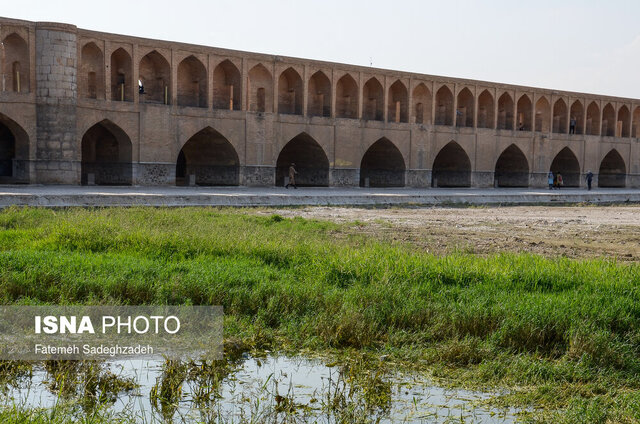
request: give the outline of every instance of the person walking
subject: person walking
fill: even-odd
[[[591,170],[589,170],[586,175],[586,179],[588,188],[589,191],[590,189],[591,191],[592,187],[593,174]]]
[[[290,185],[294,187],[294,189],[298,189],[297,188],[295,181],[295,176],[298,172],[295,168],[295,163],[291,163],[291,164],[289,168],[289,181],[285,188],[288,189]]]
[[[549,190],[552,190],[554,185],[554,176],[553,172],[550,171],[548,174],[548,180]]]

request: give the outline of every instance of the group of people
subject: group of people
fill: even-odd
[[[551,170],[548,175],[548,184],[550,190],[556,189],[560,189],[564,184],[562,175],[558,171],[555,175]],[[593,174],[590,169],[585,176],[588,190],[592,189]]]

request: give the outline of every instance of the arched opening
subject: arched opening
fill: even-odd
[[[262,112],[273,113],[273,101],[268,101],[269,99],[273,100],[273,79],[271,74],[262,64],[258,64],[249,71],[248,80],[248,102],[250,111],[257,112]]]
[[[30,67],[29,52],[27,44],[24,39],[15,33],[12,33],[3,40],[4,52],[4,66],[5,86],[7,90],[22,93],[28,93],[30,89],[29,83]]]
[[[398,149],[392,142],[385,138],[382,138],[369,147],[362,159],[360,167],[360,187],[403,187],[405,184],[405,163],[401,153]]]
[[[529,187],[529,166],[525,154],[514,144],[512,144],[504,150],[499,157],[496,163],[495,170],[495,178],[498,187]]]
[[[632,137],[640,137],[640,107],[636,107],[633,114],[632,129]]]
[[[600,111],[599,107],[595,102],[591,102],[587,108],[586,133],[585,134],[599,136],[601,127],[600,124]]]
[[[567,111],[567,106],[563,99],[560,99],[555,102],[553,109],[553,133],[565,134],[568,132]]]
[[[225,60],[215,68],[213,75],[213,108],[227,110],[241,110],[241,76],[239,71],[235,65],[228,60]]]
[[[404,123],[408,122],[407,110],[408,100],[408,91],[404,84],[400,80],[394,82],[389,89],[388,106],[388,122]]]
[[[507,93],[503,93],[498,100],[498,110],[497,129],[504,130],[513,130],[514,116],[514,103],[512,97]]]
[[[168,105],[171,99],[170,86],[170,67],[168,62],[161,54],[154,50],[143,57],[139,66],[139,81],[141,82],[140,91],[140,102],[145,103],[163,104]]]
[[[0,179],[9,178],[14,176],[15,147],[15,138],[13,134],[7,126],[1,123],[0,124]]]
[[[549,103],[545,97],[541,97],[536,103],[535,112],[535,131],[542,132],[550,132],[550,107]]]
[[[452,141],[442,148],[434,160],[432,172],[432,187],[469,187],[471,180],[471,163],[469,157],[461,146],[454,141]]]
[[[176,167],[176,185],[223,186],[233,186],[239,184],[239,160],[236,151],[230,142],[218,132],[208,126],[194,135],[187,141],[180,151]]]
[[[202,62],[193,56],[189,56],[179,63],[177,77],[178,81],[177,88],[177,101],[179,106],[198,107],[207,108],[207,72],[205,67]]]
[[[453,125],[453,95],[447,86],[442,86],[436,93],[436,106],[435,125],[445,125],[449,126]]]
[[[616,133],[616,136],[626,138],[630,137],[630,125],[631,121],[629,109],[624,105],[619,109],[618,114]]]
[[[582,103],[577,99],[572,105],[570,109],[570,123],[574,121],[575,125],[573,132],[575,134],[584,134],[584,109]],[[571,133],[571,127],[570,130]]]
[[[354,79],[348,74],[346,74],[338,80],[336,87],[336,118],[347,118],[358,119],[358,87]]]
[[[413,122],[420,124],[431,124],[431,110],[432,100],[431,93],[425,84],[421,83],[413,90]]]
[[[457,99],[456,122],[457,127],[473,127],[474,111],[474,98],[472,93],[468,88],[464,88],[458,95]]]
[[[374,77],[366,82],[363,89],[363,115],[362,119],[367,120],[373,120],[382,121],[384,112],[383,95],[384,95],[382,86],[378,80]]]
[[[626,167],[623,159],[616,149],[612,149],[603,159],[600,165],[598,176],[598,187],[626,187]]]
[[[276,165],[276,186],[285,186],[285,180],[289,175],[289,168],[293,163],[297,172],[295,180],[297,186],[329,186],[329,162],[325,153],[321,146],[311,137],[305,133],[301,133],[286,144],[281,151],[278,157]]]
[[[556,155],[551,165],[550,170],[556,178],[559,172],[563,178],[563,187],[580,187],[580,167],[579,162],[574,153],[567,147],[565,147]]]
[[[479,128],[490,128],[490,129],[494,127],[494,102],[493,97],[488,90],[484,90],[478,98],[478,103],[477,126]]]
[[[302,115],[303,105],[303,83],[299,73],[292,68],[288,68],[280,75],[278,83],[278,113],[283,114],[293,114]]]
[[[111,54],[111,99],[117,101],[133,101],[133,91],[132,64],[131,57],[123,48],[119,48]]]
[[[93,99],[105,99],[104,61],[103,51],[94,43],[90,42],[83,47],[81,51],[81,62],[80,71],[78,77],[79,88],[81,97]]]
[[[517,129],[521,131],[532,131],[532,102],[527,94],[521,96],[517,103],[517,116],[518,122]]]
[[[310,116],[331,117],[331,84],[329,79],[322,71],[318,71],[311,76],[308,85],[308,99],[307,114]]]
[[[601,136],[615,136],[615,111],[612,105],[609,102],[603,109],[603,114],[601,128]]]
[[[0,114],[0,183],[4,184],[23,183],[29,183],[29,177],[28,162],[29,158],[29,142],[27,132],[15,122],[7,117]]]
[[[82,154],[81,171],[81,184],[86,185],[132,185],[132,147],[130,139],[124,131],[107,119],[91,127],[83,136],[81,147]]]

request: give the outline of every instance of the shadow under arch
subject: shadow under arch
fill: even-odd
[[[616,149],[611,149],[602,160],[599,168],[598,177],[598,187],[626,187],[626,166],[622,157]]]
[[[363,156],[360,167],[360,187],[404,187],[405,183],[405,173],[406,169],[404,159],[399,149],[388,139],[383,137],[371,145],[367,150]]]
[[[17,123],[5,115],[0,114],[0,184],[29,183],[29,138],[25,130]]]
[[[275,178],[275,182],[276,186],[285,186],[285,177],[288,178],[290,165],[295,162],[295,168],[298,173],[295,177],[296,186],[329,186],[329,162],[326,154],[323,149],[312,137],[305,133],[300,133],[286,144],[281,150],[276,163]]]
[[[240,168],[238,155],[234,147],[222,134],[210,127],[206,127],[195,134],[186,142],[179,152],[176,165],[176,185],[223,186],[239,186],[239,172]]]
[[[83,136],[81,144],[82,159],[81,164],[81,184],[86,185],[132,185],[132,144],[129,137],[124,130],[109,120],[103,120],[90,127]]]
[[[471,181],[471,163],[467,154],[461,146],[456,141],[451,141],[441,149],[435,158],[432,169],[432,187],[470,187]]]
[[[563,178],[563,187],[580,187],[580,165],[578,159],[569,147],[564,147],[555,157],[550,166],[550,170],[556,178],[559,172]]]
[[[510,144],[500,155],[496,163],[494,177],[498,187],[529,187],[529,167],[527,159],[521,149],[514,144]]]

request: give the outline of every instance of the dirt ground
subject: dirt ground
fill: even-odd
[[[340,222],[353,222],[358,223],[347,231],[364,232],[383,239],[410,242],[434,254],[442,254],[457,250],[472,253],[485,254],[503,251],[516,252],[528,252],[549,256],[586,257],[615,257],[619,260],[630,261],[640,261],[640,205],[628,206],[532,206],[449,208],[400,208],[376,209],[337,207],[311,207],[296,209],[279,209],[274,212],[289,217],[296,216]]]

